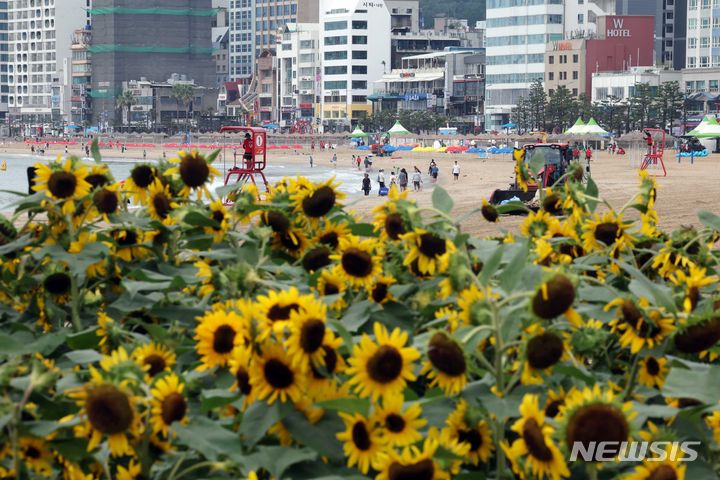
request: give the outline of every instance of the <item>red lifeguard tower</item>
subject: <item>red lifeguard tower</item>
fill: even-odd
[[[650,136],[651,142],[646,142],[646,147],[647,149],[640,167],[641,170],[658,170],[657,176],[667,176],[667,171],[663,161],[665,141],[665,131],[661,129],[649,128],[645,128],[642,132],[647,132]]]
[[[225,185],[232,183],[244,184],[250,180],[256,187],[258,183],[254,177],[258,174],[268,193],[271,189],[264,173],[267,162],[267,141],[266,129],[259,127],[233,126],[225,126],[220,129],[220,133],[231,132],[250,133],[253,147],[251,160],[243,157],[241,166],[236,165],[237,160],[235,157],[233,167],[227,171],[225,178]]]

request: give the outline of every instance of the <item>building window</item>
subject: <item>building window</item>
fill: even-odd
[[[352,59],[367,59],[367,51],[354,51],[356,50],[352,51]]]
[[[548,92],[549,96],[551,96],[552,97],[555,91],[553,90],[555,89],[549,89]]]
[[[584,22],[584,14],[578,14],[578,24],[583,24]]]
[[[550,64],[554,64],[554,55],[553,57],[552,55],[548,57],[548,63]]]
[[[709,80],[709,91],[712,92],[717,92],[718,90],[718,80]]]
[[[710,38],[708,37],[701,37],[700,42],[700,47],[703,48],[709,48],[710,46]]]
[[[366,21],[352,21],[352,29],[357,30],[367,30],[368,26],[368,22]]]
[[[554,79],[554,72],[548,72],[548,79],[549,81],[553,81]]]
[[[345,36],[338,36],[336,37],[325,37],[324,40],[324,44],[327,45],[346,45],[348,42],[348,38]]]
[[[334,21],[332,22],[326,22],[324,27],[325,31],[342,30],[347,29],[347,21]]]
[[[328,81],[324,82],[324,89],[327,90],[343,90],[347,89],[347,82],[345,81]]]
[[[352,68],[352,74],[357,75],[367,74],[367,66],[359,65],[353,65]]]
[[[576,64],[579,62],[579,55],[577,54],[573,54],[573,63]]]
[[[697,48],[697,38],[691,37],[689,38],[688,39],[688,47],[689,49],[693,49]]]
[[[701,56],[700,58],[700,62],[699,66],[702,67],[709,67],[709,57],[707,56]]]
[[[347,66],[342,65],[344,66],[326,66],[324,70],[325,75],[338,75],[347,74]]]
[[[687,60],[687,68],[695,68],[696,66],[696,58],[694,57],[688,57]]]
[[[689,18],[688,21],[688,28],[691,29],[696,29],[697,27],[697,18]]]
[[[367,81],[352,81],[352,89],[360,89],[364,90],[367,89]]]
[[[572,74],[572,79],[574,80],[578,80],[579,76],[578,75],[578,71],[573,71]]]
[[[346,60],[347,58],[347,50],[343,50],[341,51],[326,51],[324,54],[324,58],[326,61],[337,60]]]
[[[705,9],[711,8],[711,0],[702,0],[702,8]]]
[[[573,96],[577,96],[578,94],[578,90],[577,88],[573,88],[572,90],[572,94]]]
[[[367,43],[367,36],[353,36],[352,39],[352,44],[355,45],[366,45]]]
[[[701,19],[701,28],[709,28],[710,26],[710,18],[708,17],[704,17],[702,18]]]

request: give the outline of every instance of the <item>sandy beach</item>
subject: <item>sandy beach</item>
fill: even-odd
[[[370,176],[374,189],[367,198],[360,193],[362,173],[351,165],[353,154],[366,155],[366,152],[340,147],[334,150],[312,150],[315,169],[309,171],[309,149],[291,150],[269,150],[268,165],[283,166],[289,170],[313,172],[319,167],[328,178],[334,173],[343,179],[345,192],[350,192],[344,201],[361,215],[368,215],[374,206],[385,200],[378,196],[376,179],[378,168],[385,168],[388,183],[389,173],[395,165],[410,171],[415,164],[423,173],[423,192],[409,192],[423,206],[430,206],[433,185],[427,171],[431,159],[435,159],[440,169],[438,184],[449,192],[455,203],[454,215],[459,217],[479,207],[483,197],[489,197],[494,189],[507,187],[513,176],[513,162],[510,155],[491,155],[486,160],[470,154],[399,152],[393,157],[375,158]],[[670,229],[683,225],[698,225],[697,212],[702,209],[720,213],[720,208],[715,201],[720,195],[720,183],[718,177],[717,155],[696,159],[692,166],[686,158],[679,165],[672,151],[665,156],[668,177],[658,177],[659,188],[657,206],[663,228]],[[632,196],[637,184],[637,168],[631,165],[631,156],[610,155],[604,152],[596,152],[591,166],[593,178],[599,187],[601,196],[618,209]],[[496,235],[505,230],[513,231],[521,221],[522,217],[502,217],[498,224],[487,224],[478,213],[464,221],[462,225],[467,232],[480,235]],[[123,154],[116,148],[102,150],[104,158],[142,160],[145,149],[148,161],[173,156],[175,152],[160,148],[130,148]],[[32,162],[29,145],[14,143],[0,144],[0,153],[28,155],[28,165]],[[66,151],[63,145],[52,146],[44,155],[48,160]],[[461,169],[460,180],[454,181],[451,174],[453,162],[457,160]],[[84,156],[84,151],[79,145],[69,147],[69,153]],[[232,150],[226,150],[225,165],[232,165]],[[333,154],[338,154],[337,167],[333,170],[331,160]],[[216,166],[223,167],[222,155]]]

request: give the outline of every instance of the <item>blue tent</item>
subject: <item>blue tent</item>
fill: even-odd
[[[510,129],[517,128],[517,124],[510,122],[501,126],[501,128]]]

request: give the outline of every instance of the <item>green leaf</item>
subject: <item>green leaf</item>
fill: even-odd
[[[694,364],[693,369],[686,369],[678,367],[672,368],[667,377],[662,391],[665,396],[683,398],[693,398],[706,404],[710,405],[714,405],[720,397],[720,367],[713,365]]]
[[[522,240],[512,246],[517,251],[510,261],[505,267],[499,277],[501,287],[507,292],[511,292],[524,273],[528,255],[527,242]]]
[[[497,213],[501,215],[518,212],[530,213],[531,210],[522,202],[517,201],[510,201],[502,205],[495,206]]]
[[[91,154],[93,158],[96,163],[102,163],[102,156],[100,152],[99,145],[98,136],[94,137],[91,146]]]
[[[239,393],[230,391],[225,389],[210,389],[202,391],[200,396],[201,404],[201,410],[203,413],[207,413],[215,409],[232,403],[240,397]]]
[[[634,267],[622,261],[616,260],[616,263],[624,270],[629,273],[632,279],[628,288],[631,292],[638,296],[644,296],[653,300],[655,304],[663,307],[671,312],[675,312],[677,308],[673,300],[671,291],[666,287],[655,283],[648,279],[644,274]]]
[[[488,259],[484,262],[482,270],[479,276],[479,280],[482,285],[487,285],[494,274],[500,265],[503,257],[504,249],[504,245],[497,245],[496,249]]]
[[[182,425],[175,427],[179,443],[183,444],[192,450],[202,453],[209,461],[216,461],[221,457],[225,457],[230,458],[241,464],[243,463],[242,446],[240,441],[238,435],[224,428],[216,422],[206,417],[199,416],[193,418],[187,426]]]
[[[189,225],[199,227],[213,227],[217,228],[220,226],[218,222],[207,216],[197,211],[192,211],[183,216],[183,221]]]
[[[592,197],[597,198],[599,194],[598,188],[592,177],[588,177],[586,189],[586,195]],[[590,199],[586,199],[588,208],[592,212],[594,212],[598,203],[597,200]]]
[[[90,328],[74,334],[69,334],[66,339],[68,346],[75,350],[90,349],[97,347],[100,339],[96,334],[97,326]]]
[[[364,237],[375,237],[377,236],[374,231],[374,225],[366,223],[355,223],[350,226],[350,230],[352,234]]]
[[[284,478],[283,475],[287,469],[293,465],[306,461],[315,460],[318,454],[306,448],[288,448],[277,446],[258,447],[258,452],[252,455],[248,456],[247,461],[253,466],[261,466],[270,472],[273,478]]]
[[[702,224],[716,231],[720,231],[720,216],[717,215],[705,210],[701,210],[698,214],[698,217]]]
[[[270,406],[263,402],[254,402],[248,409],[243,416],[240,430],[240,434],[246,445],[253,446],[263,437],[269,428],[281,419],[279,409],[277,405]]]
[[[311,424],[301,412],[293,411],[282,420],[283,425],[289,430],[295,440],[304,445],[308,446],[321,455],[328,458],[333,461],[339,461],[343,460],[344,456],[341,444],[337,441],[336,434],[345,429],[344,424],[337,415],[332,415],[326,414],[317,424]]]
[[[65,357],[75,364],[89,364],[97,362],[102,359],[102,355],[94,350],[76,350],[65,354]]]
[[[362,414],[363,416],[367,416],[369,411],[370,405],[369,401],[367,399],[353,398],[339,398],[341,399],[336,399],[319,402],[316,403],[317,406],[325,409],[338,411],[351,414],[358,413]]]
[[[350,332],[356,332],[365,324],[370,320],[370,316],[373,311],[377,311],[381,308],[368,300],[364,300],[353,304],[346,310],[344,315],[341,320],[342,325]]]
[[[433,189],[432,198],[432,204],[434,208],[442,212],[447,214],[451,212],[453,208],[454,202],[446,190],[441,187],[437,186]]]

